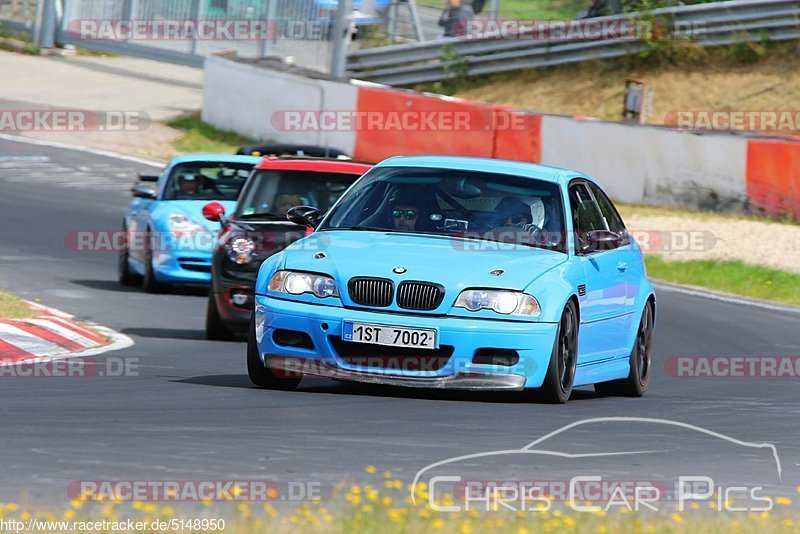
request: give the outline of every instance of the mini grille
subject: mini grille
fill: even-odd
[[[388,307],[392,302],[394,286],[391,280],[376,278],[354,278],[349,281],[348,285],[349,295],[353,302],[361,305],[375,307]]]
[[[585,296],[586,294],[586,286],[585,284],[581,284],[577,286],[578,291],[578,295],[581,296]]]
[[[444,296],[444,289],[439,285],[423,282],[406,281],[400,284],[398,289],[397,302],[398,306],[402,308],[414,310],[435,310],[441,303]]]

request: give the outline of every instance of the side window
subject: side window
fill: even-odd
[[[603,216],[597,205],[584,184],[577,184],[570,187],[569,191],[571,210],[574,228],[580,239],[583,239],[586,233],[595,230],[607,230]]]
[[[618,212],[609,198],[596,184],[590,184],[589,185],[607,225],[608,229],[620,235],[623,238],[619,245],[624,245],[629,243],[628,235],[624,224]]]

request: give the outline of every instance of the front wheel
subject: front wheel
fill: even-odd
[[[262,362],[256,340],[255,329],[255,314],[252,315],[248,338],[247,349],[247,366],[249,378],[253,384],[262,388],[281,390],[293,390],[297,388],[303,377],[290,378],[279,376],[267,365]]]
[[[577,364],[578,346],[578,320],[577,311],[574,303],[571,299],[565,307],[560,320],[553,349],[544,382],[541,388],[535,392],[534,397],[548,403],[557,404],[563,404],[569,399],[573,386]]]
[[[119,283],[124,286],[134,286],[141,282],[141,277],[130,269],[129,260],[129,254],[127,234],[127,229],[125,225],[123,225],[123,232],[125,236],[124,242],[118,253],[118,260],[117,271]]]
[[[144,267],[145,273],[142,282],[142,286],[145,291],[149,293],[162,293],[165,289],[165,285],[159,282],[156,278],[153,265],[153,259],[152,250],[155,244],[152,240],[148,244],[145,252]]]
[[[594,389],[599,395],[612,396],[640,397],[645,394],[649,383],[652,357],[653,311],[653,306],[648,302],[645,306],[630,356],[630,371],[628,377],[624,379],[595,384]]]
[[[224,323],[219,313],[213,288],[209,290],[205,330],[206,332],[206,339],[214,341],[230,341],[234,339],[234,335],[227,327]]]

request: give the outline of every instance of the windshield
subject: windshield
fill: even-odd
[[[269,216],[276,218],[285,219],[286,213],[290,208],[301,205],[312,206],[323,212],[327,211],[350,185],[359,177],[355,174],[333,173],[305,171],[264,169],[256,171],[242,192],[237,208],[237,218],[253,218]]]
[[[341,229],[390,231],[421,234],[434,234],[539,247],[565,252],[563,204],[558,184],[530,178],[502,174],[446,169],[385,167],[375,169],[349,191],[322,225],[319,230]]]
[[[173,167],[166,185],[164,195],[164,200],[235,200],[255,164],[243,163],[197,162],[181,163]]]

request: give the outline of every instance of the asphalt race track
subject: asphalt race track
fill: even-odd
[[[529,403],[517,395],[451,393],[378,388],[320,380],[305,382],[297,392],[265,391],[251,386],[245,371],[245,343],[210,342],[204,339],[206,296],[201,290],[152,295],[116,284],[116,255],[108,252],[75,252],[65,247],[65,235],[72,230],[118,230],[136,171],[153,171],[145,165],[82,152],[0,140],[0,287],[130,335],[136,345],[98,358],[125,358],[138,363],[138,376],[78,378],[0,378],[1,501],[15,499],[26,491],[33,500],[63,500],[70,481],[114,479],[206,479],[265,478],[281,481],[320,481],[326,484],[365,477],[364,466],[373,464],[409,481],[428,464],[456,456],[493,450],[516,449],[565,425],[588,418],[611,417],[658,418],[690,424],[746,442],[775,444],[783,469],[780,481],[751,450],[731,452],[732,443],[672,426],[638,422],[599,423],[565,432],[551,445],[561,450],[630,450],[642,444],[660,454],[626,458],[611,469],[622,477],[639,478],[660,476],[677,466],[693,465],[723,472],[738,471],[740,479],[767,478],[771,490],[792,493],[800,481],[800,392],[798,379],[677,378],[666,375],[663,364],[670,356],[800,356],[799,312],[730,302],[664,289],[659,292],[654,372],[650,390],[643,399],[600,398],[587,388],[562,407]],[[482,477],[520,476],[520,464],[474,462]],[[553,456],[537,467],[536,476],[556,477],[567,458]]]

